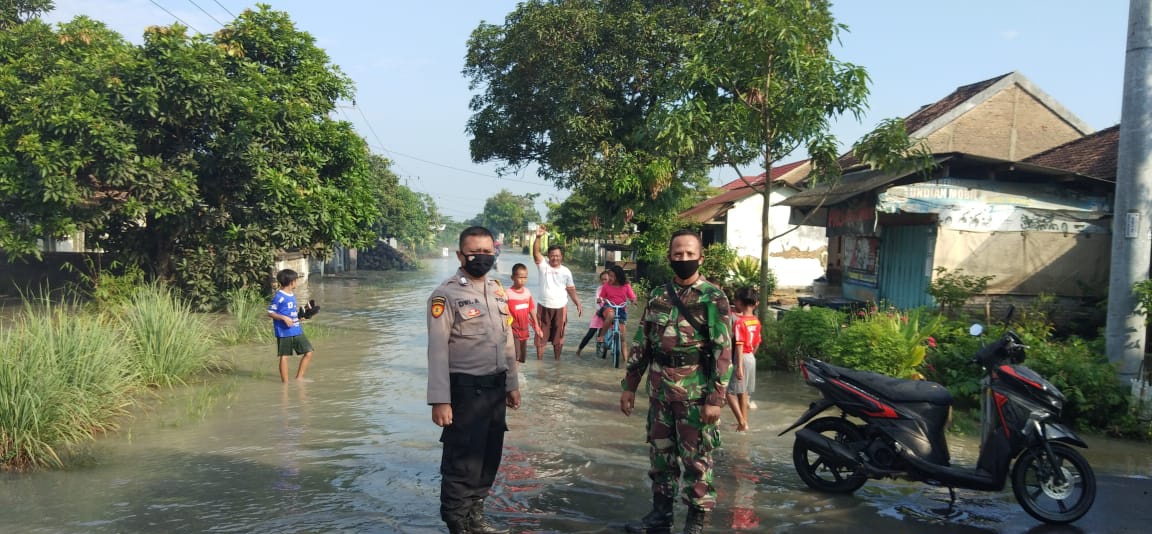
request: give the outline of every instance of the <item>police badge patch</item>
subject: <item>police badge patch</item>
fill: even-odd
[[[444,312],[446,299],[442,296],[434,296],[430,302],[430,313],[433,318],[440,318]]]

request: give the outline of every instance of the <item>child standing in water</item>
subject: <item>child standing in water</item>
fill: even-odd
[[[525,285],[528,278],[528,270],[524,264],[518,263],[513,266],[511,275],[512,285],[507,291],[508,295],[508,307],[513,319],[512,328],[515,341],[516,357],[520,363],[524,363],[526,359],[526,344],[530,327],[538,338],[543,335],[538,322],[535,302],[530,291]]]
[[[761,341],[760,322],[755,314],[758,306],[758,296],[754,288],[744,287],[737,290],[733,302],[734,308],[737,313],[734,317],[734,344],[733,355],[734,373],[728,389],[728,402],[737,421],[737,431],[745,431],[749,429],[748,420],[748,413],[750,409],[750,395],[755,389],[755,380],[756,364],[755,353]]]
[[[277,272],[276,279],[280,287],[268,307],[268,316],[272,319],[277,345],[277,353],[279,360],[279,372],[282,382],[288,382],[288,357],[294,354],[302,356],[295,377],[298,381],[303,379],[313,353],[313,347],[305,335],[301,326],[299,311],[294,291],[299,281],[299,274],[290,268]]]

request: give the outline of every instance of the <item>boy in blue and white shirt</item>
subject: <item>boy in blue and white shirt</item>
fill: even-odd
[[[268,309],[268,315],[272,318],[275,337],[277,338],[277,354],[279,358],[279,372],[282,382],[287,383],[288,357],[294,354],[302,355],[295,378],[302,381],[313,353],[313,348],[303,331],[301,324],[300,310],[297,304],[294,290],[299,280],[299,274],[289,268],[277,272],[276,278],[280,288],[273,297]]]

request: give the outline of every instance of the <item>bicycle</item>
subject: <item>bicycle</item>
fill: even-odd
[[[620,366],[624,342],[621,338],[620,327],[620,314],[627,307],[627,303],[617,305],[605,300],[604,305],[612,308],[615,312],[611,327],[605,333],[603,344],[603,352],[600,357],[605,358],[610,354],[612,357],[612,363],[614,368],[619,368]]]

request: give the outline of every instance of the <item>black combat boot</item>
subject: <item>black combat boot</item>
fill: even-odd
[[[446,525],[448,529],[449,534],[470,534],[470,531],[467,527],[467,518],[462,520],[450,521],[446,521]]]
[[[707,511],[702,509],[691,507],[687,516],[683,534],[702,534],[703,532]]]
[[[670,532],[673,522],[673,499],[669,496],[654,494],[653,499],[653,507],[651,511],[637,522],[630,522],[625,525],[625,531],[632,533],[649,533],[656,534]]]
[[[484,499],[474,500],[467,518],[468,534],[509,534],[511,530],[504,528],[500,528],[496,526],[487,519],[484,513]]]

